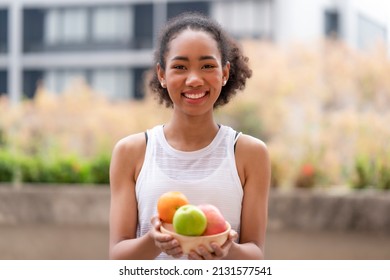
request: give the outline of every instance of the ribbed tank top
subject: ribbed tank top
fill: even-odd
[[[157,214],[157,201],[162,194],[169,191],[180,191],[186,196],[191,204],[197,205],[206,203],[215,205],[222,213],[226,220],[231,224],[232,228],[239,233],[243,191],[236,167],[234,152],[234,145],[239,135],[230,127],[221,125],[215,137],[209,145],[199,150],[187,152],[174,149],[166,140],[163,130],[163,125],[159,125],[147,131],[148,140],[146,149],[144,162],[136,183],[136,195],[138,206],[138,214],[137,237],[142,236],[150,230],[150,218]],[[163,253],[156,258],[161,259],[170,259],[171,257]]]

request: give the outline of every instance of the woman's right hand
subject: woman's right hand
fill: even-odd
[[[160,230],[161,225],[161,221],[158,216],[155,216],[151,218],[151,224],[152,226],[150,231],[150,235],[154,241],[156,247],[157,247],[163,252],[175,258],[180,258],[183,254],[182,249],[178,241],[172,236],[168,234],[162,233]]]

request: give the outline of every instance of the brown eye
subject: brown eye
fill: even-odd
[[[185,66],[181,65],[175,65],[171,68],[175,69],[180,70],[185,70]]]
[[[215,66],[210,64],[207,64],[202,67],[205,69],[211,69],[215,68]]]

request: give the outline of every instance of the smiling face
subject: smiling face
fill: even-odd
[[[174,110],[189,115],[199,115],[212,113],[214,103],[218,98],[224,83],[228,78],[229,70],[229,64],[223,66],[221,60],[221,55],[216,41],[211,35],[203,31],[197,31],[186,29],[173,38],[169,44],[169,49],[165,58],[165,69],[162,69],[160,65],[157,65],[158,77],[163,86],[167,88],[170,97],[174,105]]]

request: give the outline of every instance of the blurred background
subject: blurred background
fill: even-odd
[[[108,247],[108,214],[109,202],[108,171],[112,147],[119,139],[129,134],[143,131],[167,120],[171,111],[157,104],[146,86],[148,71],[152,66],[153,47],[160,27],[170,18],[184,11],[200,11],[216,19],[240,42],[249,59],[253,74],[244,91],[239,93],[230,103],[216,112],[219,121],[263,140],[270,150],[273,171],[267,243],[267,256],[272,259],[390,259],[390,125],[390,4],[380,0],[218,0],[211,1],[153,0],[0,0],[0,259],[106,259]]]

